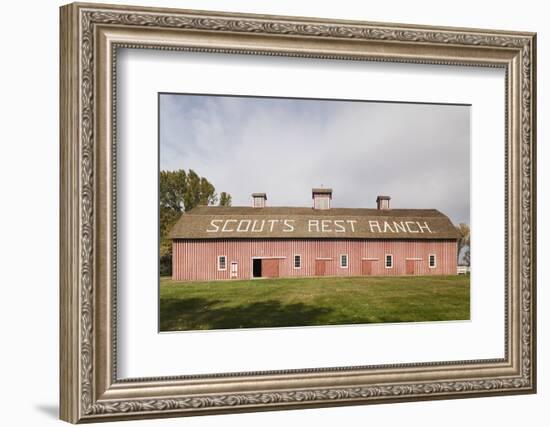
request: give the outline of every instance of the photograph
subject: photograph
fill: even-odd
[[[470,105],[366,100],[301,98],[183,93],[158,93],[159,194],[159,332],[439,321],[468,321],[470,317]]]

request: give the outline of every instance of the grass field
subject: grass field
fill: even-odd
[[[237,281],[193,282],[175,282],[168,278],[160,278],[160,331],[298,326],[454,320],[466,320],[470,318],[470,293],[469,276],[454,276],[362,277],[334,278],[269,279]]]

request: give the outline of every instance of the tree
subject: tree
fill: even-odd
[[[470,248],[469,245],[465,252],[463,256],[463,261],[465,265],[470,266]]]
[[[199,205],[212,205],[216,203],[218,198],[213,185],[205,178],[198,175],[195,171],[191,170],[187,173],[183,170],[175,171],[160,171],[159,196],[160,208],[165,208],[178,213],[187,212]]]
[[[216,203],[217,197],[214,186],[205,178],[198,176],[195,171],[189,170],[186,181],[186,185],[183,191],[183,203],[185,212],[187,212],[199,205],[211,205]]]
[[[164,207],[161,207],[159,213],[159,232],[160,236],[159,247],[159,262],[160,274],[164,276],[171,274],[172,262],[172,242],[168,237],[168,233],[178,220],[181,214],[173,211]]]
[[[460,258],[460,255],[463,248],[467,248],[463,258],[469,266],[470,241],[470,226],[464,223],[460,223],[456,228],[460,236],[458,240],[457,253],[457,262]],[[468,254],[468,258],[466,260],[466,253]]]
[[[184,206],[184,196],[187,189],[187,173],[183,170],[179,170],[177,171],[161,171],[159,178],[159,199],[160,207],[168,209],[175,212],[181,212]]]
[[[225,192],[221,192],[220,195],[219,202],[219,206],[231,206],[232,202],[232,198],[230,194]]]
[[[194,171],[190,169],[188,172],[182,169],[175,171],[161,171],[159,178],[159,203],[160,265],[160,275],[171,275],[172,248],[171,241],[168,237],[169,232],[183,213],[189,211],[199,205],[213,205],[217,203],[218,199],[214,186],[205,178],[200,176]],[[231,195],[223,191],[220,196],[220,205],[227,206],[231,206]]]

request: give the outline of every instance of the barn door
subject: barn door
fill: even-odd
[[[415,271],[415,260],[406,260],[406,274],[409,275],[414,275]]]
[[[362,275],[366,276],[368,275],[372,275],[372,260],[362,260]]]
[[[238,276],[238,263],[236,262],[231,262],[230,277],[233,278],[237,278]]]
[[[318,276],[324,276],[326,273],[326,260],[322,260],[319,259],[315,260],[315,275]]]
[[[279,259],[262,259],[262,265],[261,267],[262,277],[279,277]]]

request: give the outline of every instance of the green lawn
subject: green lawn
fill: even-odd
[[[297,326],[455,320],[466,320],[470,318],[470,295],[469,276],[405,276],[401,277],[374,277],[271,279],[236,281],[192,282],[175,282],[168,278],[160,278],[160,331]]]

